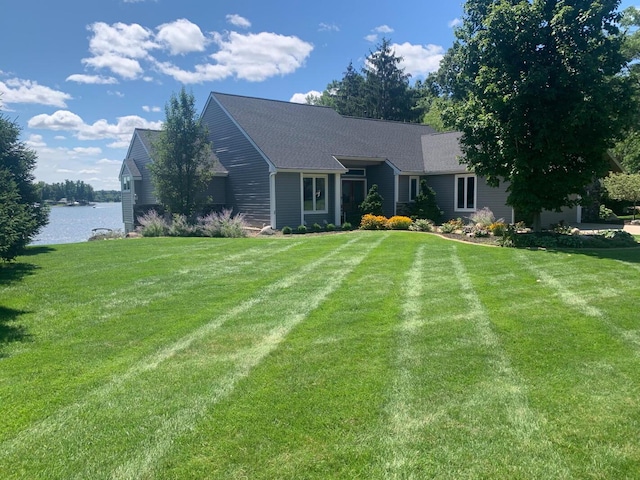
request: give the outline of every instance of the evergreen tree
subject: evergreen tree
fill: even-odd
[[[378,192],[378,188],[377,184],[373,184],[364,200],[360,205],[359,208],[362,214],[383,215],[383,198]]]
[[[149,166],[156,195],[163,206],[172,214],[180,214],[191,218],[207,202],[206,191],[209,182],[213,176],[214,159],[212,155],[206,126],[202,123],[195,110],[195,100],[193,94],[187,94],[183,87],[179,95],[173,94],[165,107],[166,118],[162,129],[153,147],[153,161]]]
[[[420,190],[413,203],[409,205],[410,216],[415,219],[428,219],[433,221],[434,223],[439,224],[442,219],[443,212],[440,209],[436,202],[436,195],[434,190],[428,186],[427,181],[423,179],[420,182]]]
[[[29,149],[19,139],[20,130],[18,126],[3,116],[0,116],[0,258],[6,261],[11,260],[23,252],[26,247],[48,221],[48,210],[40,202],[37,185],[33,182],[34,178],[32,172],[35,167],[37,157],[34,151]]]

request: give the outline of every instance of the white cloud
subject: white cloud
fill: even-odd
[[[150,106],[144,105],[143,107],[142,105],[142,110],[146,112],[161,112],[161,108],[157,106]]]
[[[54,171],[57,173],[62,173],[66,174],[71,173],[75,173],[75,171],[73,170],[61,168],[59,168]]]
[[[247,28],[251,27],[251,22],[247,19],[237,14],[227,14],[226,17],[227,22],[237,27],[242,28]]]
[[[463,23],[461,19],[460,18],[456,18],[447,23],[450,28],[454,28],[461,25]]]
[[[63,108],[67,106],[66,101],[74,98],[69,94],[41,85],[34,81],[16,78],[12,78],[0,83],[0,101],[7,104],[26,103],[45,105]]]
[[[90,175],[102,173],[100,169],[82,169],[77,172],[79,174]]]
[[[96,22],[87,27],[93,34],[90,40],[89,49],[93,56],[89,58],[82,59],[83,63],[95,69],[108,69],[125,79],[135,79],[142,75],[143,71],[139,61],[152,58],[148,52],[161,46],[153,41],[153,32],[148,29],[137,24],[116,23],[111,26],[103,22]]]
[[[102,149],[98,147],[75,147],[71,150],[79,155],[86,156],[93,156],[98,155],[102,153]]]
[[[391,47],[396,56],[403,57],[403,60],[400,66],[405,69],[405,73],[409,73],[414,77],[424,77],[430,73],[437,70],[446,50],[440,46],[431,44],[425,45],[414,45],[406,42],[402,44],[392,44]]]
[[[293,103],[307,104],[306,98],[310,96],[315,97],[320,97],[322,94],[322,92],[312,90],[306,93],[296,93],[291,97],[289,101]]]
[[[395,30],[387,25],[380,25],[382,26],[375,27],[373,30],[373,31],[378,33],[382,33],[386,34],[387,33],[391,33]]]
[[[313,49],[313,45],[293,36],[287,36],[266,32],[255,34],[242,34],[235,32],[230,32],[225,35],[214,33],[214,41],[220,47],[219,51],[209,56],[217,63],[196,65],[194,71],[186,71],[168,62],[157,63],[157,68],[163,73],[171,76],[176,80],[185,84],[219,80],[234,76],[239,79],[251,81],[262,81],[274,76],[290,74],[302,66]]]
[[[98,75],[72,74],[66,78],[66,81],[72,81],[77,83],[92,84],[117,84],[118,80],[113,77],[106,77]]]
[[[378,38],[378,35],[376,34],[371,34],[364,37],[365,40],[370,43],[374,43],[377,42]]]
[[[159,43],[173,55],[183,54],[193,52],[203,52],[208,42],[199,27],[195,24],[186,19],[179,19],[173,22],[164,24],[157,27],[158,32],[156,38]]]
[[[57,135],[53,137],[55,138],[53,139],[58,140],[66,140],[66,137],[62,135]]]
[[[103,165],[120,165],[122,164],[122,160],[113,160],[104,158],[97,161],[96,164]]]
[[[115,96],[120,98],[124,98],[125,94],[119,91],[112,91],[111,90],[107,91],[107,93],[108,95]]]
[[[340,31],[339,27],[335,24],[320,23],[319,26],[318,30],[321,31],[333,31],[337,32]]]
[[[28,122],[28,127],[35,129],[43,129],[55,131],[69,131],[80,140],[92,140],[113,139],[117,140],[119,144],[124,144],[128,145],[132,135],[134,128],[158,129],[162,127],[162,122],[150,122],[138,116],[130,115],[132,116],[117,117],[117,124],[110,124],[106,119],[101,119],[91,124],[85,123],[81,117],[69,111],[63,110],[59,110],[50,115],[43,114],[32,117]]]
[[[35,134],[31,134],[27,140],[26,139],[25,144],[29,147],[34,149],[37,148],[46,147],[46,143],[44,141],[42,136],[40,135]]]

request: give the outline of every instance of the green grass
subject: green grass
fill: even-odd
[[[33,248],[15,263],[0,266],[0,479],[236,478],[523,478],[640,478],[640,249],[551,252],[494,248],[448,241],[432,235],[404,232],[356,232],[336,235],[238,239],[167,238],[107,241]]]

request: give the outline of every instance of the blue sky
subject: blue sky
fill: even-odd
[[[159,128],[164,116],[164,106],[172,93],[178,92],[183,85],[194,94],[199,112],[211,91],[299,102],[307,93],[322,91],[332,79],[340,79],[350,60],[360,69],[364,59],[384,35],[392,41],[397,54],[404,57],[404,70],[417,80],[437,68],[439,60],[454,41],[453,28],[462,16],[462,0],[406,0],[400,1],[326,0],[317,4],[290,0],[219,0],[215,1],[189,0],[21,0],[6,2],[0,16],[0,111],[23,127],[22,139],[39,154],[35,177],[48,183],[79,179],[98,189],[119,189],[118,173],[134,128]],[[633,4],[624,0],[622,8]]]

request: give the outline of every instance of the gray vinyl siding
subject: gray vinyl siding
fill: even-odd
[[[227,199],[226,196],[226,177],[216,176],[210,181],[206,191],[206,195],[211,198],[210,204],[217,206],[226,206]]]
[[[505,203],[507,198],[506,185],[502,184],[497,188],[490,187],[486,182],[484,178],[479,177],[476,183],[477,192],[476,201],[476,211],[485,207],[491,209],[497,219],[503,218],[509,224],[512,220],[512,209]],[[436,201],[440,209],[444,212],[443,221],[460,217],[464,219],[468,218],[472,212],[463,212],[455,211],[455,175],[451,174],[449,175],[440,175],[430,176],[426,177],[428,185],[436,192]]]
[[[280,229],[286,226],[296,228],[301,223],[301,212],[302,206],[301,202],[300,179],[301,173],[293,173],[283,172],[276,174],[275,178],[276,202],[276,224],[275,228]]]
[[[270,223],[269,168],[267,162],[213,98],[210,98],[202,117],[204,123],[208,126],[213,150],[221,163],[229,171],[226,183],[226,205],[236,213],[244,213],[248,222],[257,226]]]
[[[157,200],[153,192],[153,185],[151,179],[151,173],[148,169],[148,166],[152,161],[137,135],[134,138],[129,157],[133,159],[140,171],[142,178],[140,188],[136,190],[137,198],[136,203],[141,205],[156,204]]]
[[[390,217],[395,214],[395,177],[393,169],[387,164],[378,165],[367,167],[367,188],[370,189],[372,185],[376,184],[378,187],[378,192],[383,198],[383,212],[385,216]]]
[[[541,214],[541,228],[549,228],[551,225],[563,222],[567,224],[573,224],[577,223],[577,207],[568,208],[566,206],[561,212],[547,211],[543,211]]]

